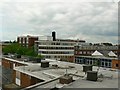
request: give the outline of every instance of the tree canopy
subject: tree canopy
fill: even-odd
[[[10,53],[15,54],[16,53],[17,54],[31,56],[37,56],[37,54],[34,50],[34,47],[29,48],[25,47],[22,46],[17,43],[11,43],[13,44],[3,47],[2,51],[4,52],[2,53]]]

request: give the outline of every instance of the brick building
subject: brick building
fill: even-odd
[[[31,47],[34,46],[34,42],[38,40],[38,36],[32,36],[26,35],[28,36],[18,36],[17,38],[17,42],[23,46],[27,47]]]
[[[21,61],[16,60],[8,58],[2,58],[2,67],[6,68],[7,69],[11,69],[12,71],[12,78],[11,76],[12,80],[12,84],[13,83],[20,86],[22,88],[32,85],[33,85],[39,82],[42,82],[44,80],[41,80],[32,76],[26,74],[15,70],[15,67],[23,66],[27,66],[31,63],[28,63]]]
[[[91,54],[97,50],[102,51],[113,51],[117,56],[118,54],[118,46],[115,45],[111,46],[105,46],[101,45],[101,46],[87,45],[77,45],[76,44],[74,53],[77,57],[77,55],[87,56],[91,56]]]

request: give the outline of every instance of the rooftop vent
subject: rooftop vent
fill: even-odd
[[[62,84],[68,84],[72,82],[73,81],[73,77],[68,75],[63,75],[65,76],[60,77],[59,82]]]
[[[97,76],[97,71],[87,71],[87,80],[93,81],[97,81],[98,77]]]
[[[83,68],[83,72],[92,71],[92,66],[90,65],[84,65]]]
[[[41,67],[44,68],[49,67],[49,62],[45,61],[41,61]]]
[[[41,61],[41,67],[42,67],[44,68],[49,67],[49,62],[45,61]]]
[[[69,68],[76,68],[73,66],[69,66]]]
[[[58,68],[58,65],[57,64],[53,64],[52,67],[57,68]]]
[[[16,54],[16,58],[21,58],[21,55],[20,54]]]
[[[35,57],[34,60],[38,63],[42,62],[41,61],[41,58],[37,57]]]

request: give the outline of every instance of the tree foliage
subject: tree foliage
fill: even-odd
[[[16,53],[17,54],[31,56],[37,56],[37,52],[36,54],[33,47],[30,48],[24,47],[16,43],[12,43],[11,45],[6,46],[2,49],[3,53],[10,53],[15,54]]]

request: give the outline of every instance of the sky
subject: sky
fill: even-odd
[[[115,44],[119,43],[118,42],[118,3],[113,0],[109,1],[110,0],[105,1],[97,2],[98,0],[89,1],[89,2],[82,0],[84,2],[81,2],[73,0],[65,0],[67,1],[61,0],[47,0],[43,1],[31,0],[22,0],[18,2],[14,0],[6,0],[1,3],[0,16],[0,27],[1,31],[0,36],[2,41],[7,40],[16,40],[17,36],[25,35],[29,34],[30,35],[48,35],[50,36],[52,31],[56,31],[57,37],[57,38],[66,39],[76,39],[85,40],[86,42],[95,43],[102,43],[107,42]]]

